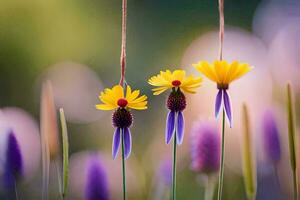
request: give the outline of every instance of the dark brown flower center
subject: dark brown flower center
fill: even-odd
[[[176,89],[173,89],[168,98],[166,104],[167,102],[167,105],[168,109],[172,111],[176,111],[176,112],[184,110],[186,106],[186,100],[184,95],[181,91],[180,89],[174,90]]]
[[[129,126],[132,124],[133,118],[132,114],[127,110],[124,108],[119,108],[113,113],[112,118],[112,122],[114,127],[123,128],[131,127]]]

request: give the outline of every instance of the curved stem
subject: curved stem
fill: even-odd
[[[127,18],[127,0],[123,0],[122,3],[122,38],[121,51],[120,64],[121,68],[121,72],[120,85],[123,86],[125,78],[126,62],[126,42]]]
[[[218,0],[219,4],[219,59],[222,60],[223,56],[223,48],[224,32],[224,0]]]
[[[123,200],[126,200],[126,177],[125,162],[124,147],[124,131],[123,128],[121,133],[122,153],[122,170],[123,186]]]
[[[173,147],[173,157],[172,172],[172,200],[176,200],[176,146],[177,148],[176,139],[176,130],[174,134]]]
[[[220,169],[219,176],[218,193],[218,200],[221,200],[222,196],[222,191],[224,175],[224,167],[225,151],[225,112],[223,108],[222,121],[222,134],[221,151],[221,156]]]

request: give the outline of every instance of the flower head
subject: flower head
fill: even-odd
[[[158,95],[162,93],[168,89],[175,88],[180,88],[182,91],[190,93],[195,93],[195,89],[201,85],[202,79],[203,78],[197,77],[197,78],[192,75],[188,76],[186,76],[186,72],[183,70],[176,70],[173,72],[169,71],[171,70],[167,70],[165,71],[161,71],[158,75],[151,77],[148,81],[149,84],[156,87],[156,88],[152,89],[154,93],[154,95]]]
[[[96,104],[96,108],[100,110],[113,110],[119,108],[125,108],[125,109],[129,108],[138,110],[142,110],[147,109],[147,96],[143,95],[139,97],[140,92],[141,91],[137,90],[132,91],[131,87],[127,84],[126,91],[126,96],[124,90],[124,89],[121,85],[116,85],[111,89],[107,88],[100,94],[99,99],[104,103],[100,104]]]
[[[120,146],[122,137],[124,140],[124,148],[125,158],[127,159],[131,152],[132,143],[131,138],[131,133],[129,127],[132,125],[133,117],[130,111],[130,109],[142,110],[147,109],[147,96],[143,95],[139,97],[140,91],[135,89],[133,92],[131,88],[128,84],[125,92],[123,86],[117,85],[110,89],[107,88],[100,94],[99,99],[104,103],[96,105],[96,109],[103,110],[115,110],[112,117],[112,125],[116,128],[114,133],[112,145],[112,156],[114,160],[118,153]]]
[[[233,62],[229,64],[228,62],[223,60],[221,61],[218,60],[211,64],[206,61],[202,61],[197,64],[192,65],[196,68],[196,69],[208,78],[214,82],[218,84],[218,89],[228,89],[229,84],[233,81],[239,78],[248,72],[252,69],[249,64],[245,63],[240,63],[236,61]]]
[[[99,159],[96,155],[91,155],[91,158],[89,159],[87,172],[87,176],[85,190],[85,199],[88,200],[108,200],[109,198],[108,184],[107,177],[106,173],[102,164]]]
[[[158,95],[169,89],[172,89],[169,95],[166,103],[167,107],[170,111],[167,116],[166,127],[165,139],[167,144],[170,142],[175,132],[176,132],[176,138],[177,144],[181,145],[183,141],[184,131],[184,119],[182,111],[186,108],[186,100],[185,96],[183,92],[195,93],[195,89],[201,85],[202,78],[198,77],[197,78],[192,75],[186,76],[185,70],[176,70],[172,73],[169,69],[165,71],[161,71],[158,75],[151,77],[148,81],[149,84],[157,88],[152,89],[154,95]]]
[[[4,182],[6,187],[14,187],[15,181],[22,177],[23,173],[23,162],[21,153],[19,145],[17,140],[12,130],[11,129],[8,135],[7,144],[6,154],[5,167]]]
[[[263,142],[265,153],[267,158],[271,163],[275,164],[279,162],[281,157],[281,148],[280,143],[279,132],[275,119],[273,112],[269,111],[266,111],[263,116],[262,125],[262,130]]]
[[[209,123],[202,123],[194,126],[192,130],[191,139],[191,154],[192,162],[191,166],[192,170],[197,172],[209,174],[210,173],[216,172],[219,170],[220,158],[220,136],[217,128]]]
[[[227,61],[222,60],[218,60],[211,64],[206,61],[202,61],[197,64],[193,65],[197,70],[203,74],[209,79],[216,83],[219,91],[217,94],[215,104],[215,116],[217,117],[221,108],[222,102],[223,102],[226,114],[231,127],[232,125],[232,116],[230,99],[229,95],[227,91],[229,88],[229,84],[235,80],[243,76],[253,68],[248,64],[235,61],[229,64]]]

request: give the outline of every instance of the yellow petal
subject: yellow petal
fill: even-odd
[[[162,93],[168,89],[169,88],[164,87],[166,88],[163,88],[154,92],[153,95],[158,95]]]
[[[96,107],[96,109],[101,110],[112,110],[117,108],[117,107],[105,104],[97,104]]]
[[[173,76],[172,79],[173,77],[172,82],[174,80],[178,80],[182,82],[183,82],[183,80],[185,77],[185,71],[183,70],[176,70],[173,72]]]
[[[113,87],[112,90],[113,94],[116,100],[117,99],[124,98],[124,94],[123,87],[119,85],[117,85]]]
[[[128,103],[139,103],[144,101],[147,100],[147,96],[146,95],[142,95],[142,96],[132,101],[128,101]]]
[[[235,62],[232,62],[229,69],[227,73],[227,75],[224,81],[225,83],[230,84],[228,83],[232,82],[233,79],[232,78],[233,76],[236,72],[238,68],[239,64],[237,61],[233,61]]]
[[[216,82],[218,81],[218,78],[214,70],[210,64],[206,61],[202,61],[202,62],[193,65],[196,69],[208,78],[213,81]]]
[[[143,101],[145,102],[135,103],[130,103],[126,106],[133,109],[135,109],[140,110],[147,109],[147,101]]]
[[[128,85],[127,84],[126,91],[126,99],[129,99],[130,95],[131,97],[132,92],[131,87]]]
[[[247,64],[240,64],[239,68],[236,73],[232,76],[232,81],[237,79],[249,72],[252,68],[253,67],[251,67]]]

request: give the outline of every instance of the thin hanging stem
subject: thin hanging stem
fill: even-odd
[[[224,168],[225,152],[225,112],[223,108],[222,121],[222,135],[221,150],[221,154],[220,171],[219,175],[218,190],[218,200],[221,200],[222,196],[223,181],[224,177]]]
[[[123,86],[125,78],[126,62],[126,41],[127,23],[127,0],[123,0],[122,3],[122,36],[121,53],[120,61],[121,71],[121,76],[119,84],[122,86]]]
[[[218,1],[219,3],[219,59],[222,60],[223,58],[223,49],[224,33],[224,0],[220,0]]]
[[[124,146],[124,129],[122,129],[121,133],[122,153],[122,170],[123,186],[123,200],[126,200],[126,177],[125,162]]]
[[[172,200],[176,200],[176,154],[177,148],[176,150],[177,145],[176,142],[177,144],[176,137],[176,131],[175,129],[173,144],[173,157],[172,172]]]

